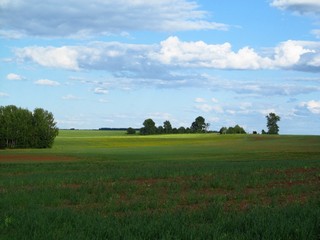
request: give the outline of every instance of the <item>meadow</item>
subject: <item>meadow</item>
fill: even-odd
[[[0,239],[227,239],[320,239],[320,136],[223,135],[209,134],[159,135],[150,136],[128,135],[121,131],[61,130],[51,149],[28,149],[0,150]]]

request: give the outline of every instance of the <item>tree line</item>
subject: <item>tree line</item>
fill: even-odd
[[[143,127],[138,131],[142,135],[164,134],[187,133],[204,133],[208,131],[210,124],[205,122],[205,120],[202,116],[198,116],[193,123],[192,121],[191,126],[187,128],[183,127],[177,128],[173,128],[171,124],[168,120],[163,123],[163,126],[159,126],[157,127],[155,123],[151,118],[147,119],[143,122]],[[277,124],[278,120],[279,122],[281,118],[274,113],[270,113],[266,116],[267,120],[267,125],[268,131],[262,130],[262,134],[278,134],[279,130],[279,126]],[[220,134],[247,134],[243,127],[239,126],[238,124],[233,127],[222,127],[219,131]],[[136,129],[130,127],[127,130],[127,134],[136,134]],[[258,132],[254,131],[253,133],[255,134]]]
[[[0,148],[48,148],[52,147],[55,138],[58,134],[59,131],[56,125],[53,114],[41,108],[37,108],[32,112],[27,109],[19,108],[13,105],[7,106],[0,106]]]
[[[175,128],[171,125],[170,121],[166,120],[163,124],[163,126],[159,126],[157,127],[155,123],[151,118],[147,119],[143,122],[143,126],[144,127],[140,128],[139,133],[142,135],[165,134],[170,134],[197,133],[202,133],[207,132],[209,127],[209,123],[206,123],[204,117],[200,116],[196,118],[194,122],[192,122],[191,126],[186,128],[184,127]],[[136,134],[136,129],[132,129],[131,127],[127,129],[127,134]]]

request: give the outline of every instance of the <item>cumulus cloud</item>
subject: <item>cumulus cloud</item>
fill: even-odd
[[[282,10],[287,10],[292,11],[296,13],[303,14],[314,14],[319,15],[320,13],[320,2],[317,0],[273,0],[271,4],[273,6],[278,8]]]
[[[141,66],[142,61],[146,60],[145,52],[149,52],[152,46],[143,45],[125,44],[114,42],[94,42],[89,44],[86,46],[73,46],[51,47],[43,47],[35,46],[16,49],[15,54],[19,60],[29,60],[42,66],[72,70],[90,69],[99,70],[112,70],[116,72],[127,72],[134,69],[153,67],[146,62],[145,66]]]
[[[218,23],[208,20],[209,15],[206,11],[200,10],[199,5],[194,2],[186,0],[155,0],[151,1],[147,0],[131,1],[126,0],[110,1],[91,0],[90,2],[83,0],[74,1],[72,0],[66,0],[58,3],[53,0],[45,0],[47,1],[35,0],[24,1],[18,0],[12,0],[8,1],[1,1],[0,10],[1,11],[0,20],[2,27],[0,34],[4,36],[10,36],[19,37],[24,36],[57,37],[86,37],[95,35],[120,34],[131,31],[149,30],[156,31],[173,31],[196,30],[209,29],[224,30],[228,30],[228,25],[222,23]]]
[[[232,51],[232,47],[230,43],[216,44],[208,44],[202,41],[192,42],[183,42],[177,37],[169,37],[169,38],[161,42],[159,51],[154,53],[150,57],[158,60],[164,64],[180,65],[186,67],[199,67],[223,69],[258,69],[262,65],[269,65],[270,59],[260,57],[252,48],[245,47],[236,52]]]
[[[14,73],[9,73],[6,78],[9,80],[15,81],[19,81],[24,79],[22,76]]]
[[[301,103],[300,106],[309,110],[311,113],[316,114],[320,114],[320,101],[311,100],[311,101]]]
[[[320,42],[295,41],[289,40],[280,44],[275,47],[271,56],[262,56],[253,49],[249,47],[243,47],[236,52],[232,50],[232,47],[230,43],[218,44],[208,44],[202,41],[194,42],[182,42],[178,37],[170,37],[159,44],[161,45],[160,50],[151,56],[164,64],[171,65],[176,65],[184,67],[199,67],[219,69],[234,69],[247,70],[280,68],[281,69],[285,68],[301,70],[320,70]]]
[[[39,47],[36,46],[32,47],[28,47],[16,50],[15,53],[19,59],[23,59],[30,60],[38,64],[46,67],[50,67],[66,69],[73,70],[79,70],[78,61],[79,56],[80,52],[77,48],[71,46],[57,47],[59,48],[53,47]]]
[[[292,68],[296,64],[298,64],[302,57],[309,53],[312,55],[315,54],[315,55],[319,54],[320,42],[318,43],[307,42],[299,41],[294,41],[290,40],[280,44],[279,46],[275,48],[275,50],[274,63],[275,67],[284,68],[288,68],[286,67]],[[305,63],[309,65],[312,60],[310,59],[306,59],[309,62]]]
[[[233,69],[246,70],[269,69],[286,69],[304,71],[312,71],[316,72],[320,71],[320,42],[304,41],[295,41],[289,40],[274,47],[267,55],[259,53],[255,50],[249,47],[244,47],[236,51],[232,50],[232,46],[230,43],[216,44],[208,44],[202,41],[192,42],[186,42],[182,41],[177,37],[170,37],[157,45],[127,44],[116,42],[92,42],[85,46],[40,47],[36,46],[21,48],[15,50],[17,58],[22,61],[29,60],[45,67],[52,67],[73,70],[104,70],[112,73],[119,78],[130,78],[183,80],[179,71],[184,68],[187,69],[205,68],[212,69]]]
[[[59,86],[60,84],[59,82],[47,79],[40,79],[34,82],[36,85],[51,86]]]

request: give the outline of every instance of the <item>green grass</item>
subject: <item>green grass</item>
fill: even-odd
[[[4,150],[0,152],[0,239],[320,239],[320,136],[281,136],[192,134],[148,136],[129,136],[120,131],[61,131],[52,149],[36,149]]]

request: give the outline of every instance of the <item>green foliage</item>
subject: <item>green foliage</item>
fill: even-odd
[[[280,121],[280,117],[278,116],[274,113],[268,113],[270,114],[266,116],[267,120],[268,135],[269,134],[278,134],[279,130],[279,126],[277,124],[278,121]]]
[[[146,119],[143,124],[144,128],[143,126],[140,130],[140,134],[145,135],[151,135],[156,133],[157,129],[155,125],[155,122],[151,119]]]
[[[172,133],[172,125],[171,124],[168,120],[164,122],[163,125],[164,133],[165,133],[167,134]]]
[[[45,148],[52,147],[55,138],[58,134],[58,129],[54,120],[53,114],[49,112],[40,108],[35,109],[33,113],[26,109],[19,108],[15,106],[11,105],[10,106],[0,107],[0,148]]]
[[[161,134],[165,133],[165,131],[163,127],[162,126],[158,126],[156,132],[157,134]]]
[[[130,127],[127,129],[127,134],[132,135],[136,134],[136,130]]]
[[[164,134],[173,134],[194,133],[202,133],[207,132],[210,125],[209,123],[205,123],[205,119],[200,116],[195,119],[195,122],[192,123],[191,128],[179,127],[181,128],[173,128],[170,122],[171,121],[166,120],[163,124],[163,126],[160,126],[156,127],[155,122],[151,119],[146,119],[143,124],[145,126],[140,129],[140,134],[143,135]]]
[[[168,120],[164,122],[163,125],[164,133],[172,133],[172,128],[171,124]]]
[[[205,131],[207,127],[206,122],[205,124],[205,119],[201,116],[199,116],[199,118],[198,116],[192,124],[191,127],[191,131],[193,132],[200,133]]]
[[[178,127],[178,133],[181,134],[188,132],[187,131],[184,127],[180,127],[179,129]]]
[[[228,127],[230,128],[224,127],[222,127],[219,131],[220,134],[246,134],[245,130],[241,127],[238,125],[233,126],[235,127]]]

